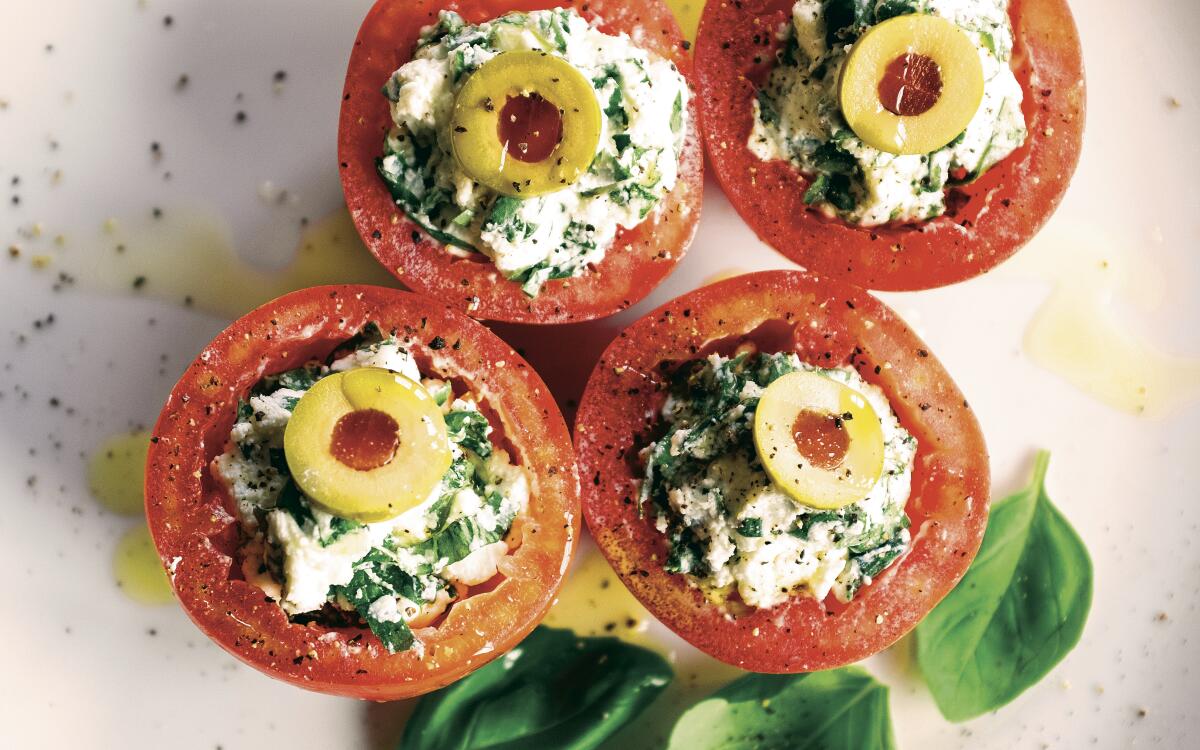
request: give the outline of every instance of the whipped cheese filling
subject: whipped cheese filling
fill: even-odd
[[[641,496],[643,507],[669,541],[668,570],[685,574],[714,600],[725,601],[734,593],[749,607],[770,608],[798,594],[823,599],[831,592],[844,603],[907,550],[910,540],[905,505],[909,496],[917,442],[900,424],[882,390],[866,382],[853,368],[820,369],[801,361],[796,354],[763,354],[745,352],[730,358],[714,355],[685,367],[686,378],[678,379],[660,413],[664,434],[642,452],[646,470]],[[770,382],[794,371],[811,371],[840,382],[863,395],[880,417],[885,444],[882,476],[864,499],[836,510],[819,510],[795,502],[769,478],[756,453],[753,438],[754,417],[759,398]]]
[[[784,42],[776,65],[754,103],[754,123],[749,142],[750,151],[762,160],[785,160],[813,179],[804,200],[825,214],[861,226],[927,221],[947,211],[946,189],[971,182],[1019,148],[1028,136],[1022,108],[1023,92],[1011,68],[1013,38],[1007,0],[798,0],[793,7],[791,24],[779,32]],[[913,13],[936,15],[957,24],[976,44],[985,79],[982,103],[964,132],[948,145],[929,154],[895,155],[867,146],[846,124],[837,98],[841,71],[855,40],[870,26],[893,17]],[[831,9],[839,11],[834,17],[865,15],[864,25],[830,28]],[[857,11],[844,11],[851,4]]]
[[[350,349],[327,365],[312,362],[301,368],[264,378],[241,404],[226,450],[212,462],[213,474],[228,487],[245,538],[243,571],[247,580],[261,587],[293,618],[317,618],[340,612],[343,620],[357,616],[394,652],[414,646],[412,629],[430,624],[467,588],[494,578],[500,560],[509,552],[505,539],[516,516],[526,511],[529,498],[529,477],[489,438],[493,428],[471,393],[455,393],[451,382],[422,376],[413,357],[394,340],[370,325]],[[365,524],[326,513],[304,496],[291,477],[283,447],[284,430],[299,399],[322,377],[360,367],[383,367],[421,383],[440,405],[445,418],[453,457],[451,467],[424,503],[389,521]]]
[[[490,258],[499,271],[534,297],[547,281],[579,276],[604,257],[619,229],[630,229],[649,219],[664,196],[673,190],[678,178],[679,158],[688,126],[688,86],[674,64],[640,48],[626,35],[605,35],[570,8],[510,14],[479,25],[468,24],[455,12],[443,11],[437,23],[423,30],[413,59],[396,71],[385,87],[395,126],[387,136],[379,170],[400,208],[433,237],[459,253],[481,252]],[[474,70],[504,51],[538,50],[563,58],[590,80],[604,117],[596,154],[583,178],[561,190],[533,198],[504,197],[470,179],[453,156],[449,133],[456,94]]]

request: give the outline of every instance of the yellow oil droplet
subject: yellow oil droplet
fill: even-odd
[[[165,212],[155,221],[105,223],[100,246],[88,252],[63,256],[62,263],[80,286],[165,300],[228,318],[238,317],[265,302],[292,291],[321,284],[359,283],[398,287],[398,282],[386,272],[363,245],[345,208],[338,210],[304,230],[291,262],[279,270],[265,270],[242,259],[236,251],[230,227],[223,219],[207,213],[176,208]]]
[[[1163,417],[1181,404],[1193,401],[1200,395],[1200,362],[1165,354],[1130,333],[1114,313],[1104,294],[1093,289],[1060,286],[1038,312],[1027,331],[1024,343],[1025,351],[1033,361],[1064,378],[1078,388],[1111,407],[1134,414]]]
[[[1031,360],[1106,405],[1135,415],[1162,416],[1200,397],[1200,360],[1165,354],[1137,331],[1136,321],[1123,314],[1122,310],[1154,310],[1166,296],[1167,280],[1153,263],[1135,262],[1123,244],[1086,228],[1058,229],[1045,234],[1011,266],[1015,271],[1054,282],[1054,290],[1029,324],[1022,346]]]
[[[694,43],[696,39],[699,24],[706,0],[666,0],[679,23],[685,38]]]
[[[105,441],[91,456],[88,471],[89,487],[93,495],[101,505],[113,512],[122,515],[141,515],[144,510],[143,490],[146,456],[149,445],[150,432],[144,430],[129,434],[117,435]]]
[[[293,262],[276,279],[276,291],[269,299],[291,291],[326,284],[357,283],[397,287],[400,283],[388,273],[362,243],[348,210],[341,208],[311,226],[302,236]]]
[[[147,527],[143,524],[139,524],[128,531],[119,541],[114,554],[113,569],[117,585],[132,600],[145,604],[163,604],[173,601],[172,589]]]
[[[582,636],[601,636],[610,635],[660,651],[661,647],[648,633],[652,616],[626,588],[598,550],[589,547],[582,549],[555,605],[546,616],[545,625],[570,629]]]

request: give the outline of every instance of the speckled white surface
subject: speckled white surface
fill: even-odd
[[[334,139],[344,61],[368,1],[308,2],[209,0],[2,0],[0,14],[0,241],[27,249],[22,261],[0,257],[0,560],[8,593],[0,622],[8,685],[0,705],[0,746],[128,748],[395,747],[404,710],[313,695],[278,684],[235,662],[201,636],[177,608],[136,606],[116,589],[110,567],[114,541],[131,522],[102,512],[86,492],[84,454],[113,432],[152,421],[175,376],[224,322],[166,303],[88,289],[88,279],[55,293],[55,273],[83,254],[113,252],[100,229],[105,220],[144,221],[153,211],[207,211],[226,217],[242,255],[269,263],[283,261],[297,241],[299,216],[323,216],[340,201]],[[941,720],[901,646],[869,664],[893,689],[893,712],[902,748],[1195,747],[1200,735],[1195,697],[1200,688],[1200,498],[1194,478],[1200,411],[1194,403],[1157,420],[1129,416],[1100,405],[1025,359],[1021,336],[1050,287],[1005,267],[985,278],[942,291],[886,297],[918,328],[967,393],[988,434],[998,495],[1022,485],[1035,447],[1054,450],[1049,491],[1086,540],[1096,564],[1096,601],[1082,644],[1045,681],[996,714],[956,727]],[[1200,182],[1200,5],[1172,0],[1076,2],[1089,73],[1089,127],[1083,163],[1052,230],[1023,255],[1054,252],[1085,230],[1164,278],[1159,305],[1129,317],[1163,349],[1200,356]],[[638,313],[724,270],[788,266],[757,242],[712,186],[698,240],[674,277]],[[599,340],[618,323],[609,321],[581,331],[536,337],[527,350],[536,364],[562,357],[556,342]],[[547,367],[559,383],[591,368],[587,351]],[[258,196],[264,180],[287,188],[294,202],[271,207]],[[26,260],[41,245],[60,255],[62,266],[36,271]],[[39,240],[21,235],[36,221],[45,227]],[[203,266],[184,266],[177,273],[204,274]],[[275,71],[288,73],[276,91]]]

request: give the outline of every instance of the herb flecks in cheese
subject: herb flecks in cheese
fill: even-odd
[[[828,215],[862,226],[925,221],[946,212],[946,189],[972,181],[1024,144],[1027,133],[1022,107],[1023,92],[1011,68],[1013,37],[1007,0],[798,0],[793,7],[792,23],[781,32],[783,43],[777,64],[754,103],[754,123],[748,148],[761,160],[788,160],[812,179],[804,200]],[[841,69],[855,40],[870,26],[896,16],[922,12],[944,18],[961,27],[977,46],[985,78],[983,101],[967,129],[948,145],[930,154],[896,155],[867,146],[848,127],[838,105],[838,91]]]
[[[263,379],[240,405],[227,450],[214,461],[213,472],[229,488],[245,538],[243,570],[247,579],[275,598],[289,616],[303,620],[336,617],[365,622],[391,652],[414,647],[413,629],[432,623],[465,588],[491,580],[508,548],[504,540],[516,516],[526,510],[529,494],[528,475],[491,441],[492,425],[470,393],[455,393],[450,381],[423,377],[413,357],[396,342],[371,326],[328,365],[317,363]],[[299,399],[322,377],[360,367],[378,367],[398,372],[422,384],[442,408],[453,453],[453,463],[426,502],[396,518],[366,525],[325,513],[311,503],[293,481],[283,448],[284,430]]]
[[[686,574],[712,598],[723,601],[735,593],[749,607],[770,608],[797,594],[823,599],[831,592],[845,602],[907,550],[910,539],[906,507],[917,443],[898,421],[884,393],[849,368],[820,369],[804,363],[794,354],[745,353],[729,358],[714,355],[683,367],[660,414],[666,432],[644,451],[645,473],[641,496],[642,507],[669,541],[668,571]],[[883,475],[863,500],[833,511],[823,511],[796,503],[771,481],[758,458],[753,441],[754,413],[763,390],[788,372],[812,371],[840,382],[862,394],[880,417],[885,444]]]
[[[485,253],[506,277],[520,284],[528,295],[536,296],[547,281],[580,276],[603,258],[619,230],[635,227],[647,220],[677,182],[679,157],[687,128],[688,87],[673,63],[654,56],[634,44],[627,35],[604,35],[570,8],[508,14],[480,25],[467,24],[457,13],[442,11],[438,23],[422,31],[413,60],[397,70],[383,91],[390,101],[395,128],[387,135],[379,170],[397,203],[410,218],[452,251]],[[563,58],[589,78],[604,116],[597,153],[585,175],[563,190],[528,199],[501,196],[469,179],[452,154],[449,129],[456,94],[473,71],[502,52],[535,49]]]

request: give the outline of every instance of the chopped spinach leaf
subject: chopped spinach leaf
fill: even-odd
[[[875,11],[875,23],[879,23],[894,17],[918,13],[920,9],[918,0],[880,0],[876,6]]]
[[[811,205],[823,202],[830,203],[840,210],[847,211],[853,210],[857,204],[852,192],[853,188],[850,178],[843,174],[819,174],[810,185],[803,198],[804,202]]]
[[[347,533],[362,528],[362,523],[337,516],[331,516],[327,531],[319,526],[309,501],[303,494],[294,480],[289,477],[276,501],[276,508],[288,513],[296,522],[300,529],[306,533],[316,532],[317,538],[322,547],[331,545]]]
[[[831,511],[824,511],[803,516],[798,522],[796,528],[789,533],[803,539],[808,539],[810,531],[815,524],[834,522],[841,520],[841,514]]]
[[[829,48],[854,42],[874,21],[874,0],[824,0],[824,15],[826,27],[826,40]]]
[[[331,595],[341,597],[354,607],[372,631],[383,643],[389,652],[393,653],[410,649],[414,642],[413,634],[404,621],[379,620],[371,614],[371,605],[385,597],[401,596],[415,602],[423,601],[422,583],[401,568],[386,548],[377,548],[356,563],[351,581],[346,586],[336,586],[331,589]]]
[[[474,453],[481,458],[485,459],[491,456],[492,446],[488,436],[491,431],[487,418],[481,412],[470,410],[463,411],[453,411],[447,414],[445,418],[449,439]]]
[[[319,363],[309,363],[303,367],[284,372],[275,376],[270,376],[261,381],[260,387],[255,390],[260,393],[271,393],[281,388],[299,391],[307,391],[323,376],[322,367]]]
[[[432,170],[428,166],[423,173],[405,165],[398,165],[395,170],[388,168],[389,160],[387,156],[377,161],[377,171],[387,185],[395,202],[404,210],[409,219],[436,241],[474,251],[474,246],[457,236],[435,226],[430,216],[434,214],[439,215],[449,206],[449,196],[445,191],[427,186],[426,182],[432,182]],[[454,226],[452,218],[447,224]]]
[[[737,528],[737,533],[743,537],[752,538],[758,538],[762,536],[762,518],[745,518],[739,524]]]
[[[538,25],[540,30],[553,49],[564,56],[568,50],[569,26],[569,12],[562,9],[556,9],[542,16]]]
[[[482,232],[492,232],[502,235],[507,242],[514,243],[520,242],[533,236],[539,227],[535,224],[522,220],[519,215],[523,204],[521,199],[501,195],[494,203],[482,226]]]
[[[858,555],[854,559],[858,564],[861,575],[868,578],[874,578],[905,552],[907,548],[907,544],[903,538],[895,538]]]
[[[628,115],[624,107],[624,94],[620,69],[614,65],[607,65],[600,76],[593,80],[593,85],[597,92],[603,92],[605,88],[612,87],[603,111],[605,115],[610,119],[615,130],[620,131],[627,130],[629,123]]]
[[[672,530],[668,536],[668,558],[664,565],[666,571],[672,573],[689,574],[701,577],[707,573],[707,566],[704,561],[704,547],[691,529],[685,527]]]
[[[442,562],[452,564],[465,558],[481,547],[501,541],[512,523],[513,516],[502,512],[502,498],[498,493],[493,493],[485,500],[492,509],[497,523],[493,528],[484,527],[476,518],[468,516],[461,517],[432,534],[429,539],[409,548],[412,553],[422,556],[432,564]]]

